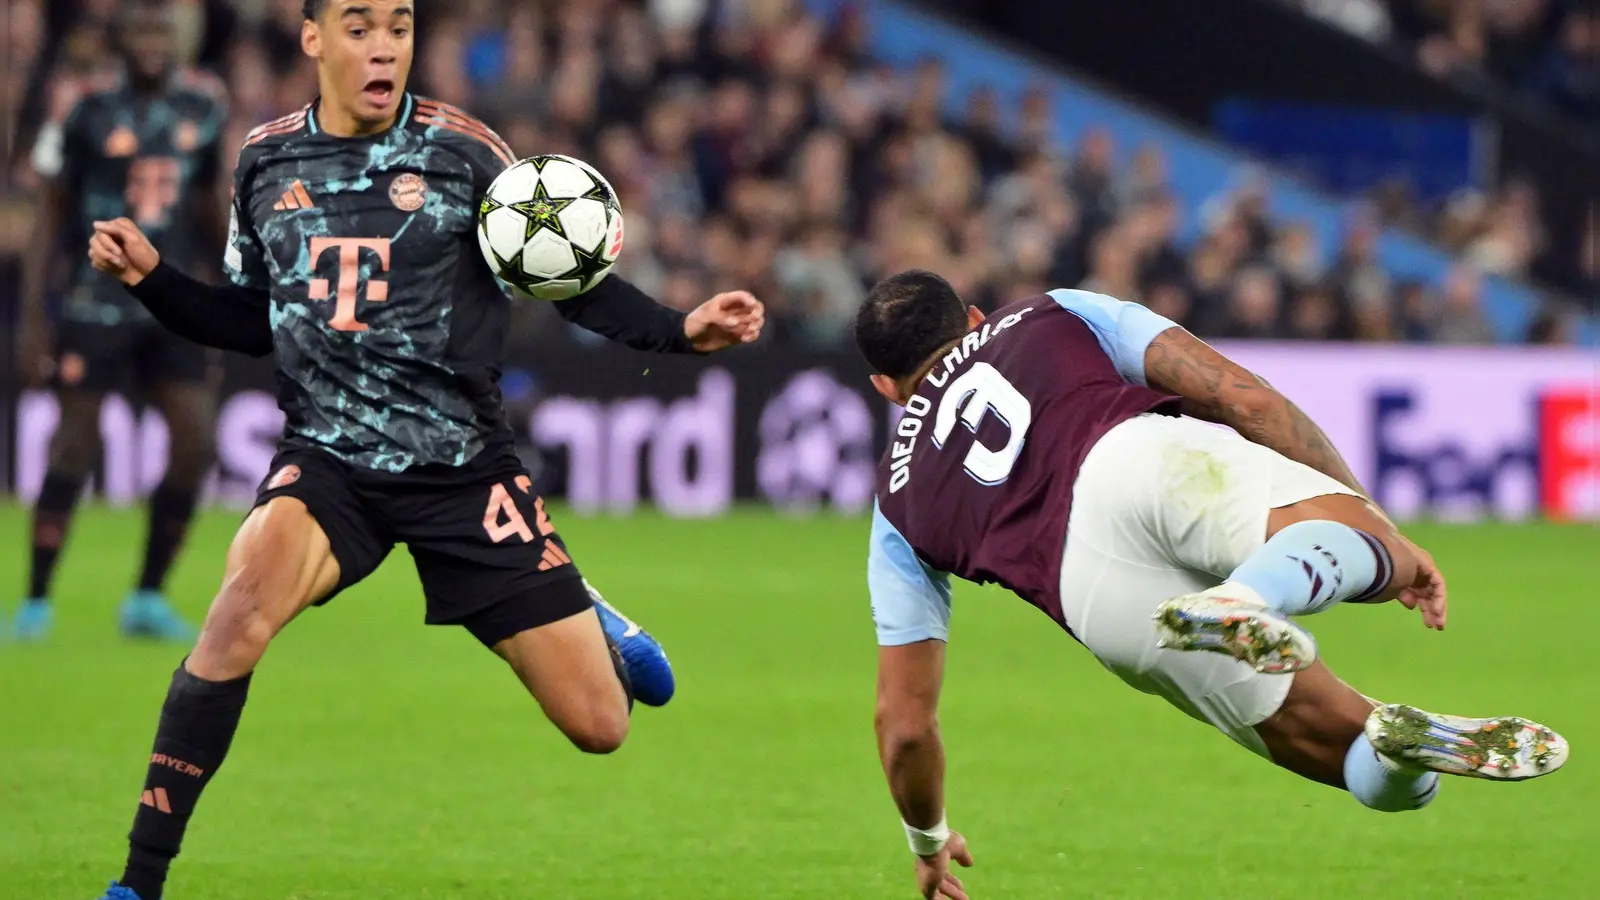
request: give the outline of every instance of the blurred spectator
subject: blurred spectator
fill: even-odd
[[[1145,293],[1145,304],[1153,311],[1187,328],[1193,329],[1192,300],[1182,278],[1170,280],[1158,280],[1151,283]]]
[[[1081,289],[1129,300],[1140,300],[1138,265],[1135,242],[1136,238],[1127,225],[1104,229],[1092,242],[1089,277],[1080,285]]]
[[[1424,343],[1432,341],[1437,323],[1437,314],[1435,301],[1429,294],[1426,286],[1418,282],[1406,282],[1401,285],[1398,292],[1398,337],[1411,343]]]
[[[1117,197],[1114,187],[1114,139],[1108,131],[1099,128],[1088,131],[1082,138],[1071,166],[1070,186],[1079,203],[1086,231],[1093,234],[1108,226],[1118,215]]]
[[[993,88],[985,87],[973,92],[970,97],[964,131],[965,137],[972,145],[983,180],[989,182],[1015,167],[1017,160],[1015,152],[1002,132],[1000,101],[997,93]]]
[[[1334,291],[1323,285],[1310,285],[1298,293],[1290,310],[1287,336],[1295,339],[1325,341],[1334,339],[1340,324],[1340,311]]]
[[[1120,180],[1117,190],[1117,204],[1120,209],[1127,209],[1161,197],[1169,197],[1168,190],[1169,185],[1166,155],[1159,146],[1147,144],[1137,150],[1128,173]]]
[[[1534,94],[1543,97],[1557,109],[1570,116],[1591,121],[1600,121],[1600,11],[1578,7],[1572,11],[1561,26],[1559,41],[1548,50],[1528,81],[1528,87]]]
[[[1271,257],[1274,265],[1288,284],[1297,289],[1307,288],[1323,279],[1325,272],[1315,234],[1307,223],[1295,222],[1287,225],[1280,231],[1272,249]]]
[[[1226,324],[1219,330],[1219,336],[1242,339],[1270,339],[1283,337],[1281,285],[1277,276],[1271,269],[1263,266],[1253,266],[1242,270],[1234,277],[1230,296],[1228,300]],[[1319,316],[1314,312],[1305,322],[1315,330]],[[1326,331],[1331,335],[1331,323]]]
[[[1443,303],[1434,339],[1441,343],[1469,345],[1494,343],[1494,334],[1482,310],[1482,276],[1469,265],[1459,264],[1446,275],[1443,287]]]
[[[1149,193],[1126,215],[1123,226],[1135,255],[1138,283],[1172,280],[1181,276],[1186,266],[1184,257],[1177,245],[1177,230],[1179,222],[1178,204],[1175,198],[1166,193]]]
[[[1540,313],[1531,325],[1525,341],[1533,345],[1557,345],[1570,344],[1573,340],[1573,316],[1570,311],[1547,308]]]
[[[1380,226],[1369,211],[1358,211],[1352,215],[1347,223],[1343,242],[1333,267],[1332,278],[1337,288],[1347,299],[1372,299],[1389,293],[1389,278],[1377,260],[1377,241]]]
[[[799,242],[779,252],[775,266],[777,283],[787,296],[794,298],[804,314],[806,343],[816,346],[829,347],[845,344],[850,340],[848,330],[865,295],[862,279],[845,254],[845,240],[839,229],[831,222],[815,221],[805,226]]]

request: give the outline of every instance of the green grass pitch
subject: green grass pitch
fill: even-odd
[[[564,744],[502,665],[461,631],[423,628],[421,597],[403,551],[365,584],[292,625],[261,666],[232,755],[203,800],[167,895],[174,900],[394,900],[901,898],[915,896],[907,851],[877,766],[871,730],[874,646],[863,586],[864,521],[847,519],[794,520],[746,510],[720,521],[556,518],[592,580],[667,644],[680,676],[680,696],[665,710],[640,709],[627,747],[611,758],[585,758]],[[1513,786],[1453,780],[1426,812],[1385,816],[1271,767],[1161,703],[1126,689],[1038,613],[997,590],[959,588],[943,720],[949,751],[949,818],[971,838],[979,863],[966,880],[975,898],[1499,898],[1530,887],[1544,897],[1593,897],[1599,877],[1600,779],[1589,753],[1600,744],[1600,607],[1593,591],[1600,532],[1579,526],[1416,527],[1452,580],[1451,628],[1433,635],[1400,607],[1339,609],[1313,622],[1327,662],[1370,695],[1466,714],[1525,713],[1563,730],[1577,748],[1569,768],[1549,779]],[[89,900],[118,872],[157,711],[180,648],[127,644],[114,635],[113,610],[134,573],[143,524],[138,513],[89,510],[80,520],[59,581],[60,617],[48,646],[0,645],[0,896],[9,900]],[[198,617],[214,589],[236,516],[218,512],[200,525],[172,585],[180,606]],[[25,516],[17,508],[0,508],[6,592],[21,590]]]

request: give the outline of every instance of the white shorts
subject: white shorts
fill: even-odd
[[[1249,441],[1232,431],[1196,420],[1150,414],[1131,419],[1108,432],[1087,455],[1076,481],[1061,572],[1061,595],[1066,622],[1100,662],[1132,687],[1164,698],[1193,717],[1212,724],[1239,743],[1266,757],[1266,749],[1253,727],[1280,709],[1293,677],[1260,675],[1247,665],[1217,654],[1158,649],[1152,615],[1158,603],[1215,586],[1265,543],[1269,511],[1318,496],[1355,493],[1328,476]]]

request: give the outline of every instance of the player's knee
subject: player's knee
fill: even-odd
[[[196,676],[210,680],[227,680],[240,677],[254,670],[278,631],[276,625],[259,612],[241,611],[225,597],[219,597],[208,615],[195,648],[190,655],[188,667]]]
[[[629,731],[630,721],[624,704],[604,703],[593,708],[580,721],[559,723],[563,732],[579,751],[591,754],[608,754],[620,749]]]
[[[243,676],[255,668],[283,624],[268,613],[277,606],[268,592],[278,589],[274,584],[236,572],[226,581],[207,614],[199,639],[190,659],[190,670],[199,677],[215,680],[224,680]]]

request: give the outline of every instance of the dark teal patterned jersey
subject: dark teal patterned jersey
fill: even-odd
[[[498,386],[510,300],[481,256],[474,230],[479,203],[493,179],[515,160],[506,144],[480,121],[446,104],[406,95],[397,124],[383,134],[362,138],[335,138],[319,128],[315,105],[254,130],[246,141],[236,170],[234,208],[225,266],[235,285],[270,292],[272,328],[288,442],[323,449],[354,465],[393,473],[428,464],[463,465],[492,443],[510,438]]]
[[[76,266],[62,305],[62,317],[69,321],[113,325],[148,319],[148,313],[114,280],[95,271],[79,248],[87,244],[95,220],[131,217],[149,237],[165,259],[182,268],[200,261],[205,247],[214,247],[218,236],[198,233],[207,218],[194,216],[195,205],[219,180],[220,137],[228,115],[221,82],[210,75],[191,72],[174,73],[159,94],[134,93],[120,74],[88,86],[56,129],[49,130],[34,155],[40,173],[55,178],[65,198],[62,242]]]

